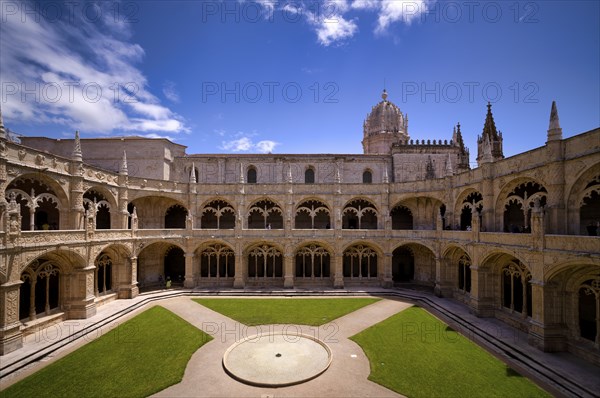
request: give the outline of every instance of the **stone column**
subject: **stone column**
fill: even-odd
[[[236,250],[235,257],[235,269],[234,284],[234,288],[244,288],[245,286],[244,268],[245,263],[243,254],[238,250]]]
[[[197,273],[194,269],[194,261],[195,255],[192,251],[192,253],[185,253],[185,273],[184,288],[195,288],[195,280]]]
[[[333,260],[334,264],[334,279],[333,284],[334,288],[344,288],[343,271],[343,254],[337,254],[337,252],[334,256]]]
[[[294,288],[294,274],[293,265],[294,257],[291,253],[287,252],[284,255],[284,288]]]
[[[492,279],[491,270],[471,264],[471,294],[469,306],[470,306],[470,311],[479,317],[489,317],[494,315],[494,300],[491,292],[492,288]]]
[[[564,304],[562,301],[563,296],[557,291],[557,287],[551,283],[535,280],[531,280],[532,290],[532,297],[527,299],[532,300],[532,310],[531,319],[528,337],[528,343],[545,352],[557,352],[566,350],[566,340],[567,330],[565,325],[561,321],[561,310]]]
[[[19,320],[19,290],[20,286],[23,282],[19,280],[12,282],[8,282],[0,286],[0,300],[3,304],[0,307],[0,355],[4,355],[23,347],[23,336],[20,330],[21,323]]]
[[[139,293],[139,289],[137,285],[137,257],[130,257],[128,262],[126,258],[123,265],[124,271],[124,275],[123,282],[119,286],[118,297],[121,299],[130,299],[136,297]]]
[[[383,268],[382,287],[386,288],[390,288],[393,286],[392,275],[392,260],[393,256],[392,253],[385,253],[383,257]]]
[[[88,265],[87,267],[80,269],[76,269],[69,275],[66,277],[70,277],[72,285],[72,296],[70,299],[68,304],[67,317],[71,319],[86,319],[96,314],[96,308],[94,292],[95,290],[94,286],[95,284],[94,276],[95,270],[95,265]]]
[[[449,275],[450,259],[439,257],[435,257],[435,265],[436,271],[434,292],[436,296],[441,297],[453,297],[453,281],[449,280],[448,273]]]

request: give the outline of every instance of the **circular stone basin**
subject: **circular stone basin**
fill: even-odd
[[[276,387],[287,386],[304,382],[319,376],[329,367],[332,358],[331,351],[327,345],[321,341],[310,336],[298,334],[291,335],[279,334],[261,334],[251,336],[232,345],[225,353],[223,359],[223,365],[228,374],[239,381],[256,386]]]

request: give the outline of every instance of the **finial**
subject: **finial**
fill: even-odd
[[[119,174],[124,175],[128,175],[128,168],[126,155],[126,151],[124,150],[119,170]]]
[[[288,170],[287,181],[288,183],[292,183],[293,181],[292,171],[292,167],[290,163],[288,166]]]
[[[385,87],[381,96],[384,101],[387,101],[388,95],[386,90]]]
[[[77,161],[82,161],[82,153],[79,132],[78,129],[75,133],[74,146],[72,154],[72,160]]]
[[[555,140],[562,140],[562,129],[560,125],[559,117],[556,104],[554,100],[552,103],[548,133],[548,141]]]
[[[240,163],[240,171],[239,182],[242,184],[246,183],[245,182],[244,171],[244,167],[243,163]]]
[[[195,170],[195,164],[193,161],[192,166],[190,173],[190,183],[195,184],[197,183],[197,180]]]
[[[389,178],[387,168],[386,166],[384,169],[383,179],[383,183],[389,183]]]

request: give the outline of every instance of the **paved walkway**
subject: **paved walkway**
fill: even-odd
[[[389,300],[377,302],[320,327],[314,327],[303,325],[265,325],[257,327],[247,327],[220,314],[199,305],[190,305],[190,298],[180,298],[161,302],[162,306],[177,314],[195,326],[212,335],[215,339],[205,345],[193,355],[186,369],[182,382],[164,390],[154,396],[159,397],[264,397],[268,396],[291,397],[399,397],[394,392],[367,380],[370,371],[369,362],[360,347],[347,338],[363,329],[377,323],[410,306],[410,304]],[[236,381],[229,377],[223,369],[221,361],[226,350],[237,341],[255,334],[282,333],[293,336],[300,332],[319,338],[331,347],[333,359],[331,365],[323,374],[312,380],[298,385],[274,389],[250,386]]]
[[[346,338],[410,306],[409,302],[425,307],[452,327],[484,346],[519,372],[537,381],[556,396],[577,397],[598,397],[600,389],[600,368],[567,353],[544,353],[527,344],[527,335],[493,318],[478,318],[468,312],[465,306],[453,300],[438,298],[428,293],[402,289],[361,288],[340,290],[205,290],[175,290],[147,293],[130,300],[117,300],[99,307],[96,315],[85,320],[70,320],[59,323],[26,336],[23,348],[0,358],[0,390],[83,345],[151,306],[162,305],[216,338],[195,353],[188,364],[182,382],[160,392],[155,396],[244,396],[263,397],[286,396],[399,396],[391,391],[368,381],[369,364],[361,349]],[[302,325],[287,326],[286,332],[299,329],[304,333],[314,335],[327,342],[333,353],[333,362],[329,369],[319,377],[301,385],[274,389],[247,386],[226,376],[221,365],[222,354],[235,340],[258,332],[253,328],[246,329],[243,325],[199,305],[189,305],[190,296],[261,296],[380,296],[388,298],[338,319],[319,328]],[[283,331],[283,325],[264,325],[260,330],[264,333],[275,330]]]

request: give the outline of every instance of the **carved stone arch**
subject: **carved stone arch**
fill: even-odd
[[[333,252],[329,246],[330,245],[324,245],[320,242],[303,242],[294,249],[295,262],[294,265],[294,274],[296,278],[310,278],[311,280],[318,279],[329,278],[332,273],[332,268]]]
[[[203,243],[197,246],[194,252],[195,257],[194,262],[199,265],[199,271],[197,275],[197,283],[208,282],[215,279],[218,281],[223,278],[226,279],[235,277],[235,267],[236,257],[234,248],[229,244],[220,240],[213,240]]]
[[[383,258],[381,248],[374,243],[361,241],[356,241],[346,245],[342,252],[342,269],[343,277],[349,281],[366,279],[367,281],[372,279],[377,280],[383,273]]]
[[[222,198],[213,198],[204,202],[200,209],[199,214],[200,222],[199,224],[201,229],[234,229],[236,220],[236,211],[234,206],[228,201]]]
[[[596,174],[592,174],[592,177],[589,177],[585,186],[582,183],[582,188],[578,194],[574,195],[577,199],[573,207],[569,206],[569,213],[574,222],[579,224],[579,228],[575,225],[573,229],[580,234],[592,236],[600,236],[600,224],[598,220],[600,220],[600,170]]]
[[[342,209],[342,229],[377,229],[378,225],[379,211],[373,201],[364,197],[355,197],[345,203]]]
[[[283,208],[273,199],[266,197],[253,201],[248,207],[246,214],[249,229],[284,229],[283,212]]]
[[[25,173],[18,176],[11,180],[7,185],[7,189],[10,189],[16,185],[19,185],[19,181],[38,181],[39,183],[44,185],[57,197],[61,207],[66,209],[70,208],[69,194],[66,190],[67,188],[45,173],[37,172],[39,173]],[[39,190],[37,186],[34,186],[36,195],[47,191]],[[27,192],[29,189],[25,189]]]
[[[249,280],[258,281],[275,280],[273,279],[282,280],[284,273],[283,266],[285,249],[278,244],[273,242],[262,241],[249,244],[244,248],[244,258],[247,266],[246,273]]]
[[[523,176],[511,180],[504,184],[499,193],[495,199],[495,204],[496,224],[502,230],[506,232],[511,232],[509,226],[511,219],[514,219],[514,226],[520,228],[526,228],[530,225],[529,222],[530,213],[527,198],[538,192],[544,192],[547,198],[548,191],[543,183],[531,177]],[[527,218],[524,213],[522,221],[518,218],[516,212],[513,216],[505,214],[506,206],[512,203],[522,202],[523,212],[528,211]],[[546,198],[540,205],[544,206]],[[527,196],[523,195],[526,191]],[[517,211],[515,207],[513,211]]]
[[[331,228],[331,211],[329,206],[323,201],[319,199],[305,198],[299,202],[299,204],[295,207],[294,218],[294,228],[299,229],[327,229]]]

